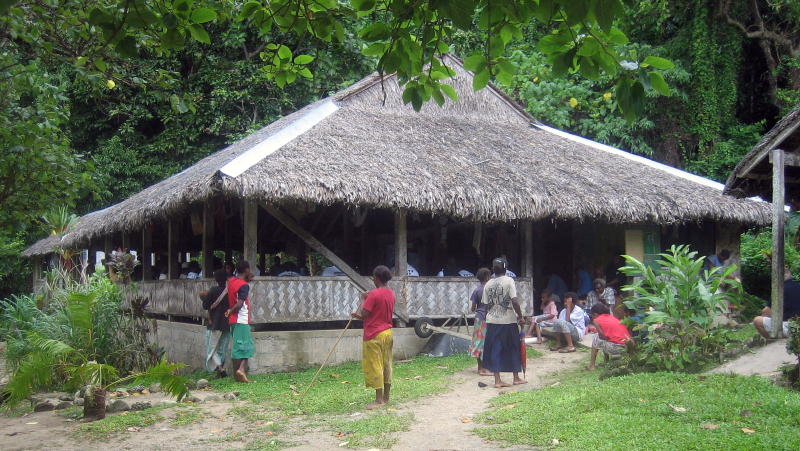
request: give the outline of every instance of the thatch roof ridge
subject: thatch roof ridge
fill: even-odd
[[[759,141],[736,165],[726,181],[723,193],[738,196],[747,195],[737,190],[737,180],[746,175],[742,173],[746,168],[753,167],[763,159],[768,157],[767,152],[775,146],[775,140],[779,138],[783,133],[792,129],[796,131],[800,126],[800,103],[797,106],[779,121],[766,133],[762,137]]]

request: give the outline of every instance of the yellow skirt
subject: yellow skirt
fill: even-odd
[[[375,389],[383,389],[385,384],[391,384],[392,378],[393,344],[393,338],[392,329],[388,329],[381,332],[372,339],[367,341],[363,341],[362,348],[362,365],[366,386]]]

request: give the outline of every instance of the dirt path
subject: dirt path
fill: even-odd
[[[796,357],[790,354],[786,350],[786,339],[774,341],[762,347],[758,348],[724,364],[714,369],[709,371],[709,373],[731,373],[748,376],[751,375],[757,375],[767,377],[772,377],[780,374],[780,367],[784,365],[796,362]]]
[[[475,426],[471,419],[488,407],[488,401],[502,392],[514,390],[520,391],[537,389],[547,385],[557,373],[575,368],[584,363],[588,354],[584,352],[565,354],[553,353],[538,345],[539,350],[544,352],[544,356],[528,360],[527,384],[503,390],[492,389],[493,378],[477,376],[473,369],[456,374],[458,381],[453,390],[426,400],[405,406],[399,412],[410,412],[414,414],[415,422],[410,431],[401,433],[399,443],[392,449],[403,450],[460,450],[515,449],[492,444],[471,433]],[[478,387],[478,380],[487,383],[490,387],[482,388]],[[509,382],[511,375],[503,375]]]
[[[187,448],[202,450],[239,449],[278,449],[270,446],[272,440],[293,444],[292,450],[342,449],[339,441],[327,426],[313,426],[322,419],[307,417],[290,419],[264,411],[237,414],[235,407],[252,408],[252,404],[242,401],[208,401],[199,404],[168,408],[157,412],[158,420],[149,426],[131,428],[108,439],[97,441],[82,439],[76,432],[81,422],[65,418],[54,412],[29,413],[20,417],[0,416],[0,450],[59,449],[103,450],[110,449],[143,450]],[[544,356],[528,360],[527,384],[503,390],[491,388],[492,378],[478,376],[473,369],[456,373],[453,388],[446,393],[400,406],[395,412],[399,414],[410,413],[415,417],[410,430],[396,435],[400,440],[391,448],[397,450],[445,450],[500,449],[500,445],[485,442],[470,432],[475,427],[472,418],[488,407],[488,401],[502,392],[514,390],[533,390],[549,384],[557,373],[574,368],[586,362],[587,353],[583,352],[568,354],[553,353],[538,345]],[[189,413],[197,416],[194,421],[177,424],[176,417]],[[212,392],[196,392],[200,397],[211,396]],[[489,387],[479,388],[478,381],[487,383]]]

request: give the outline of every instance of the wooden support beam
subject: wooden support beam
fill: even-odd
[[[785,197],[784,172],[784,152],[780,149],[772,149],[771,154],[771,159],[773,163],[773,195],[772,204],[773,208],[772,229],[772,240],[771,295],[772,299],[771,306],[773,330],[771,332],[772,337],[779,339],[782,335],[783,308],[784,292],[784,268],[785,264],[784,245]]]
[[[139,258],[142,265],[142,280],[145,281],[152,280],[152,267],[151,263],[152,243],[152,236],[151,227],[148,223],[142,230],[142,245]]]
[[[523,254],[524,258],[523,263],[523,273],[524,277],[531,278],[533,277],[533,223],[529,220],[523,221]]]
[[[123,252],[128,252],[130,249],[130,233],[122,231],[122,246]]]
[[[372,288],[372,284],[367,278],[360,275],[342,259],[313,236],[292,218],[276,207],[262,202],[260,205],[272,216],[285,227],[299,237],[310,247],[325,257],[338,268],[349,277],[353,284],[363,291],[368,291]],[[394,312],[403,321],[408,322],[408,318],[405,312]]]
[[[244,228],[243,253],[243,259],[247,261],[254,266],[257,262],[258,236],[258,204],[252,200],[244,200]]]
[[[214,220],[211,203],[207,200],[203,205],[203,210],[202,219],[203,223],[202,240],[202,272],[204,278],[212,278],[213,266]]]
[[[168,223],[167,243],[168,251],[167,250],[168,255],[167,276],[168,280],[179,279],[179,267],[177,244],[178,224],[171,218]]]
[[[396,276],[401,277],[407,277],[408,273],[407,250],[408,250],[407,225],[406,211],[402,210],[395,211],[394,220],[394,233],[395,243],[394,248],[395,252],[394,261],[395,259]]]
[[[397,275],[404,280],[408,277],[408,260],[407,262],[408,250],[407,215],[405,210],[399,210],[395,212],[395,262]],[[405,289],[397,297],[397,304],[395,310],[399,312],[399,316],[404,323],[400,326],[405,326],[408,321],[408,301]]]
[[[794,166],[792,167],[800,166],[800,154],[788,152],[782,149],[783,155],[783,162],[784,166]],[[769,161],[774,165],[775,154],[774,152],[779,149],[773,149],[769,155]]]
[[[104,264],[110,261],[110,258],[112,250],[111,235],[106,235],[104,238],[104,245],[103,249],[104,253],[104,262],[101,262]]]

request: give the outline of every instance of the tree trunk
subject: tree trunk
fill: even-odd
[[[92,421],[103,419],[106,415],[106,397],[107,393],[105,389],[93,388],[91,392],[87,391],[84,397],[84,403],[83,416],[85,420]]]

